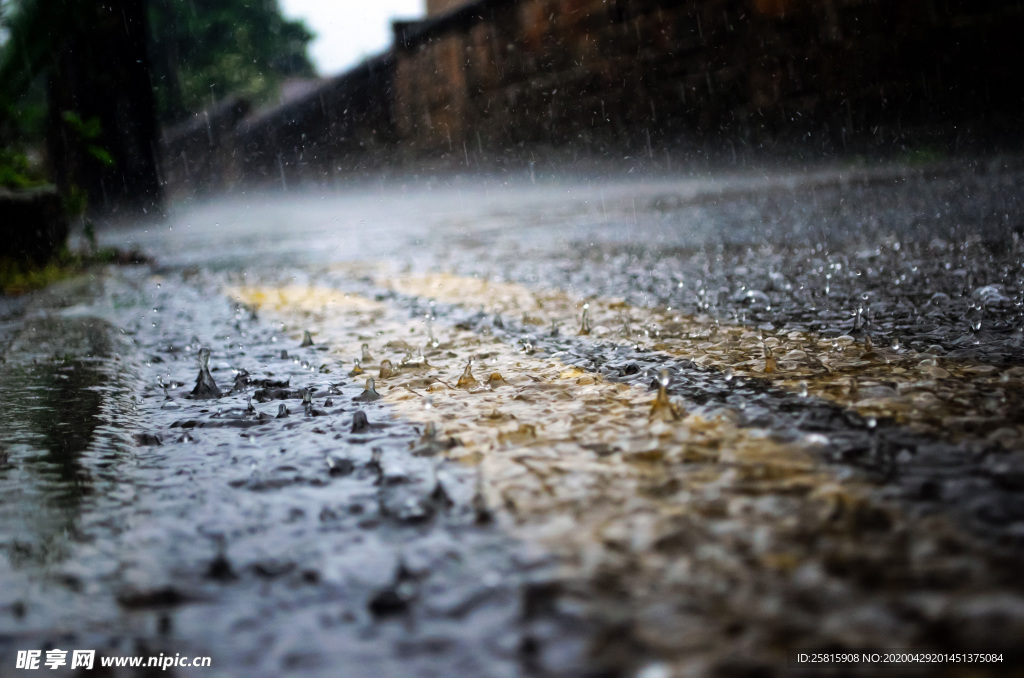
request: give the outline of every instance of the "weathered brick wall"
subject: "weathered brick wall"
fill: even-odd
[[[229,134],[216,133],[209,149],[201,149],[208,127],[195,127],[188,139],[192,186],[229,187],[237,183],[282,184],[305,180],[329,183],[333,177],[410,159],[446,157],[454,163],[517,161],[552,147],[593,155],[662,158],[662,147],[675,150],[713,146],[757,148],[801,142],[824,152],[895,147],[902,143],[953,143],[993,133],[1020,137],[1024,99],[1024,3],[1008,0],[477,0],[422,22],[397,24],[395,49],[327,83],[301,99],[244,120]],[[164,171],[179,184],[181,169]]]
[[[558,145],[575,143],[598,152],[602,144],[632,147],[642,152],[655,142],[716,138],[752,143],[813,137],[830,144],[932,128],[951,130],[959,123],[1011,123],[1023,102],[1019,33],[1024,26],[1024,7],[1018,2],[986,0],[726,0],[484,0],[406,34],[396,50],[395,119],[402,143],[418,152],[463,152],[468,148],[500,150],[535,143]]]
[[[428,17],[436,16],[451,10],[462,5],[468,4],[471,0],[426,0],[426,13]]]

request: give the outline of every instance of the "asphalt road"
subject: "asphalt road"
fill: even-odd
[[[102,656],[210,656],[211,668],[173,668],[168,675],[641,675],[819,675],[790,665],[796,650],[979,652],[992,662],[890,665],[888,675],[1012,675],[1021,668],[1024,596],[1018,572],[1024,555],[1024,210],[1024,165],[1015,157],[920,166],[826,167],[667,177],[415,177],[178,205],[166,222],[103,231],[100,243],[144,250],[153,264],[102,270],[4,306],[0,491],[0,675],[13,674],[18,650],[95,649]],[[879,666],[829,670],[878,676]],[[210,350],[209,373],[201,373],[201,349]]]

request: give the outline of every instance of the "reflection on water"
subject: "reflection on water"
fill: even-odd
[[[96,320],[45,320],[28,323],[9,350],[6,363],[0,366],[0,398],[5,412],[0,421],[0,439],[5,448],[6,462],[0,470],[0,533],[3,539],[3,548],[13,566],[54,563],[66,557],[70,540],[75,538],[82,500],[92,492],[93,478],[81,459],[94,440],[97,428],[103,424],[104,388],[110,381],[98,361],[110,353],[109,329]]]

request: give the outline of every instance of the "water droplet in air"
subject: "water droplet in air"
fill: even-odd
[[[798,396],[802,398],[807,398],[809,393],[808,389],[808,385],[806,381],[800,381],[798,384]]]
[[[735,375],[733,368],[726,368],[723,374],[724,378],[727,382],[732,380]]]

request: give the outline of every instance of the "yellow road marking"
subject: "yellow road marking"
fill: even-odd
[[[801,640],[811,645],[849,640],[852,626],[863,646],[910,645],[917,628],[912,622],[856,626],[857,610],[917,605],[913,597],[955,570],[955,598],[946,590],[931,593],[951,609],[991,594],[991,558],[939,519],[913,520],[874,499],[870,486],[819,463],[814,436],[785,444],[763,429],[739,428],[728,410],[684,412],[679,422],[650,421],[652,395],[641,388],[604,381],[599,374],[521,352],[499,339],[458,328],[433,327],[438,346],[429,345],[425,325],[383,305],[315,287],[301,292],[254,287],[231,290],[229,294],[288,324],[296,341],[309,328],[340,362],[356,359],[367,342],[377,363],[363,366],[386,402],[403,418],[439,426],[442,437],[454,436],[463,444],[443,453],[451,459],[480,465],[489,502],[519,535],[559,553],[587,603],[629,620],[634,639],[683,667],[693,660],[716,662],[735,653],[735,638],[724,630],[729,624],[755,622],[765,628],[800,628]],[[394,278],[393,286],[408,293],[420,289],[441,300],[477,304],[505,313],[524,312],[542,321],[565,319],[577,304],[562,294],[528,295],[521,290],[444,277],[424,280]],[[794,606],[785,596],[800,595],[801,581],[827,592],[828,614],[841,615],[830,625],[809,624],[789,617]],[[621,304],[594,301],[594,335],[614,336],[611,324],[619,312],[640,313]],[[711,365],[725,364],[725,356],[750,350],[750,331],[735,327],[739,344],[718,355],[709,348],[696,357]],[[652,348],[683,353],[698,339],[681,335],[657,339]],[[864,567],[901,582],[900,592],[861,581]],[[761,638],[759,648],[782,661],[785,638]],[[475,386],[456,387],[471,357]],[[380,362],[387,359],[397,368],[393,376],[379,377]],[[698,321],[679,319],[690,330],[699,331]],[[756,375],[752,365],[736,373]]]
[[[553,323],[560,323],[562,332],[577,333],[585,303],[588,308],[592,337],[603,342],[635,344],[743,377],[767,380],[779,388],[829,400],[868,417],[890,417],[915,432],[956,439],[986,438],[1007,448],[1024,448],[1024,428],[1018,416],[1024,409],[1024,367],[1006,368],[879,346],[868,347],[850,337],[831,339],[804,332],[765,332],[737,324],[719,324],[712,317],[685,315],[662,309],[640,309],[616,299],[579,299],[557,290],[533,291],[521,285],[443,274],[378,276],[379,283],[406,294],[471,307],[483,306],[488,311],[522,319],[546,333]],[[775,370],[766,370],[766,347],[775,360]]]

